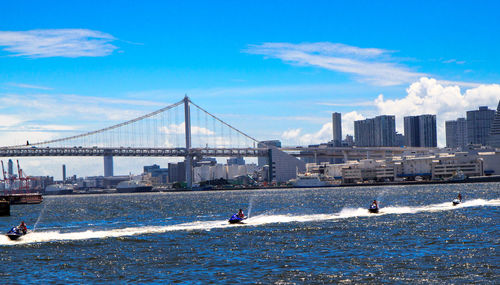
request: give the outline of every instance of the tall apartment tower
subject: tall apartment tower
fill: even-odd
[[[364,120],[354,121],[355,137],[355,146],[370,146],[379,147],[394,146],[396,142],[395,120],[395,116],[382,115],[374,118]]]
[[[66,180],[66,166],[64,163],[62,166],[62,181],[65,182]]]
[[[333,114],[332,112],[332,120],[333,138],[334,146],[338,147],[341,146],[342,140],[342,130],[341,117],[341,113],[334,112]]]
[[[357,146],[375,146],[375,137],[374,133],[375,129],[374,124],[374,119],[366,119],[364,120],[359,120],[354,122],[355,144]]]
[[[491,125],[489,139],[487,144],[493,147],[500,148],[500,99],[499,101],[496,113],[493,121]]]
[[[375,121],[375,145],[377,146],[384,147],[395,146],[396,139],[395,120],[395,116],[387,115],[380,116],[374,117]]]
[[[12,159],[9,159],[8,162],[8,173],[9,177],[12,177],[14,173],[14,170],[13,163]]]
[[[406,141],[406,145],[412,147],[437,147],[437,136],[436,119],[436,115],[427,115],[411,116],[404,117],[404,134]]]
[[[452,148],[465,147],[467,144],[467,122],[465,118],[458,118],[457,120],[449,121],[445,121],[446,135],[446,146]]]
[[[486,145],[490,133],[490,129],[495,116],[495,111],[490,109],[486,106],[482,106],[477,110],[467,111],[467,125],[468,143]]]

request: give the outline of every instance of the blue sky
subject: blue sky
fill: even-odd
[[[331,139],[330,115],[332,111],[343,112],[344,135],[353,132],[353,120],[384,114],[396,115],[400,132],[404,115],[437,114],[440,144],[444,146],[444,121],[466,115],[465,111],[485,105],[495,108],[500,98],[500,22],[498,1],[346,1],[90,1],[23,1],[4,3],[0,13],[0,145],[7,145],[24,141],[28,137],[33,140],[64,136],[67,131],[88,131],[108,126],[157,109],[179,100],[187,93],[194,102],[258,139],[282,139],[287,145],[322,142]]]

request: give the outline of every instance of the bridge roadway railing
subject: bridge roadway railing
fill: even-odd
[[[188,154],[185,148],[119,147],[112,148],[94,147],[27,147],[5,148],[0,148],[0,157],[15,157],[58,156],[118,156],[141,157],[184,157]],[[423,152],[427,152],[432,148],[399,148],[395,147],[379,148],[373,147],[353,148],[336,147],[332,148],[281,148],[280,150],[297,157],[325,156],[332,157],[343,157],[347,155],[352,158],[365,157],[367,152],[379,156],[385,153],[396,154],[400,154],[405,151]],[[268,156],[268,148],[191,148],[188,153],[193,156],[232,157],[242,156],[245,157],[251,157]]]
[[[118,156],[141,157],[184,157],[188,154],[185,148],[152,148],[122,147],[118,148],[82,147],[23,147],[19,148],[0,148],[0,157],[25,157],[58,156]],[[255,157],[267,155],[267,149],[263,148],[191,148],[189,152],[192,156],[204,156],[227,157],[239,156],[248,157]]]

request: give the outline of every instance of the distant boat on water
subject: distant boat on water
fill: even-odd
[[[325,181],[321,180],[318,174],[304,173],[306,174],[298,174],[296,179],[292,180],[292,183],[294,187],[301,187],[305,188],[312,187],[318,187],[329,186],[330,184]]]
[[[72,194],[74,189],[73,185],[69,184],[53,184],[48,186],[46,186],[44,194],[47,195],[57,195]]]
[[[117,192],[122,193],[147,192],[152,192],[153,187],[151,186],[153,185],[148,184],[143,181],[129,180],[125,181],[123,181],[119,183],[116,187]]]

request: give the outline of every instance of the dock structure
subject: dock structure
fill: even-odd
[[[0,216],[10,216],[10,202],[8,200],[1,198],[0,199]]]
[[[39,193],[16,193],[14,194],[0,194],[0,201],[6,201],[10,204],[40,204],[43,200],[43,196]]]

